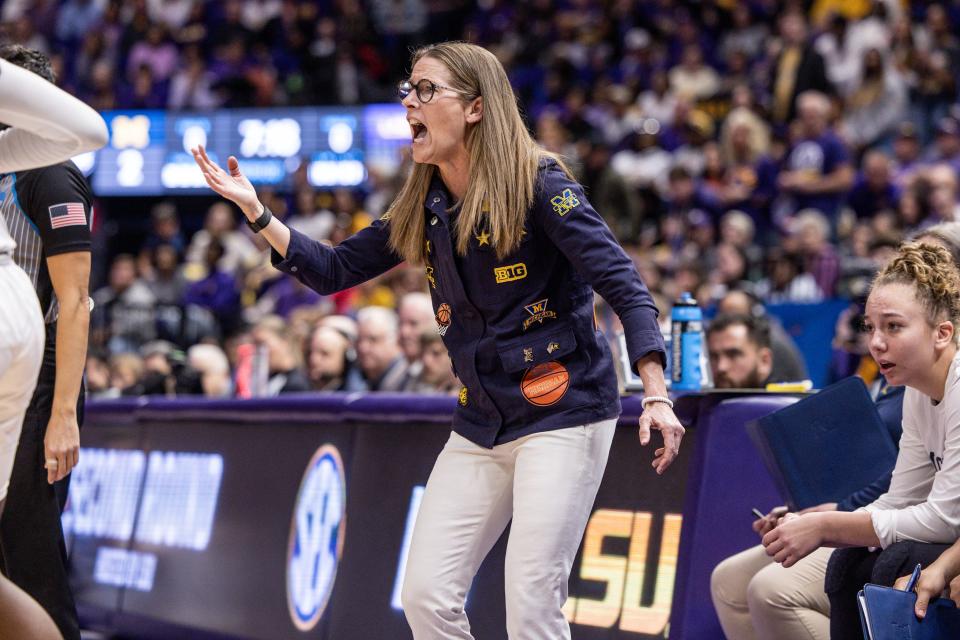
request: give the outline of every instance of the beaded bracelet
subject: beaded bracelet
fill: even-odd
[[[673,402],[670,398],[663,396],[650,396],[642,399],[641,403],[641,407],[645,410],[647,405],[656,402],[661,402],[667,404],[671,409],[675,406]]]

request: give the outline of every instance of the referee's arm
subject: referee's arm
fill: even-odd
[[[40,234],[49,280],[59,306],[56,330],[54,391],[51,406],[51,413],[44,435],[45,461],[57,460],[57,465],[47,464],[47,480],[52,483],[65,478],[79,461],[79,443],[78,404],[82,390],[82,377],[85,364],[90,316],[88,297],[91,262],[91,241],[92,197],[88,183],[76,166],[70,161],[47,167],[17,173],[16,178],[18,201]]]
[[[51,414],[44,440],[45,458],[59,460],[56,469],[48,468],[48,482],[52,483],[65,477],[79,461],[79,429],[77,411],[77,400],[81,392],[82,378],[85,365],[90,317],[88,295],[91,260],[91,252],[80,251],[48,256],[46,260],[51,282],[59,303],[59,317],[56,330],[56,372]]]

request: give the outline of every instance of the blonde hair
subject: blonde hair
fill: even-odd
[[[954,343],[959,339],[957,328],[960,317],[960,275],[949,251],[943,247],[929,244],[912,242],[903,245],[896,256],[878,273],[871,287],[871,291],[882,285],[893,284],[905,284],[913,287],[917,299],[925,310],[929,325],[934,326],[945,317],[954,327]]]
[[[501,260],[519,247],[526,215],[534,200],[539,166],[544,158],[554,159],[568,176],[572,176],[559,157],[541,148],[531,136],[519,112],[516,98],[502,65],[492,53],[478,46],[462,42],[446,42],[421,48],[412,55],[411,67],[424,57],[432,58],[443,64],[450,71],[451,87],[461,93],[463,100],[470,101],[482,96],[483,115],[479,122],[467,126],[465,144],[470,159],[468,187],[454,225],[455,247],[460,256],[466,255],[471,236],[482,230],[488,230],[497,255]],[[426,261],[424,203],[436,169],[435,165],[416,163],[413,167],[398,195],[388,209],[389,245],[394,252],[412,264],[422,264]]]
[[[227,357],[221,348],[215,345],[202,343],[191,346],[187,352],[188,361],[192,367],[204,373],[230,374],[230,366]]]
[[[303,352],[300,340],[295,334],[290,324],[280,316],[273,314],[269,314],[260,319],[253,327],[253,331],[261,330],[269,333],[275,336],[278,340],[286,345],[296,366],[302,364],[302,358]]]
[[[825,93],[815,90],[807,90],[800,93],[797,97],[797,106],[798,110],[806,107],[810,107],[816,110],[821,117],[829,118],[832,107],[830,99]]]
[[[734,162],[733,135],[736,129],[743,127],[748,129],[750,156],[749,161],[754,161],[769,150],[770,144],[770,132],[767,124],[749,109],[742,107],[737,107],[728,114],[721,128],[720,139],[721,154],[725,164],[729,165]]]

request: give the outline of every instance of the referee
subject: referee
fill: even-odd
[[[79,640],[80,634],[75,602],[68,583],[67,559],[60,517],[67,493],[68,476],[79,457],[79,429],[83,416],[82,377],[86,354],[89,323],[88,292],[91,257],[90,219],[92,198],[85,177],[70,160],[53,166],[0,175],[0,212],[17,246],[13,254],[14,261],[26,272],[35,288],[46,325],[46,343],[39,378],[23,424],[0,529],[0,544],[4,573],[45,608],[66,640]],[[15,44],[0,48],[1,57],[54,83],[51,67],[45,55]]]

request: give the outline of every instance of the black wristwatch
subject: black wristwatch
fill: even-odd
[[[254,221],[246,220],[246,222],[249,227],[254,233],[258,233],[268,225],[272,218],[272,212],[264,205],[263,213]]]

